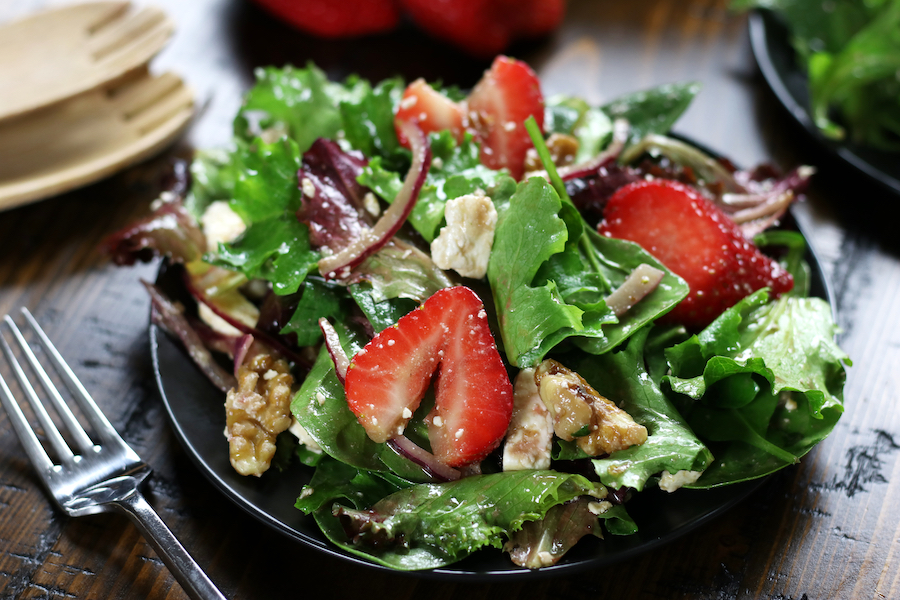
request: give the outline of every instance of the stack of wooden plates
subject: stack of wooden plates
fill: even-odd
[[[194,113],[193,94],[175,74],[151,75],[148,65],[169,40],[175,26],[159,8],[135,8],[128,2],[98,2],[60,7],[0,27],[0,210],[45,198],[91,183],[144,159],[165,148],[185,129]]]

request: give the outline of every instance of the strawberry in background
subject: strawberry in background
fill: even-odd
[[[565,0],[254,0],[277,17],[303,31],[325,38],[346,38],[387,32],[397,27],[403,14],[407,15],[422,29],[434,37],[454,45],[472,56],[486,58],[500,53],[516,40],[538,37],[550,33],[560,24],[565,11]]]
[[[254,0],[275,16],[301,30],[325,38],[345,38],[385,32],[392,30],[400,23],[400,13],[394,0]]]
[[[435,37],[449,42],[477,57],[490,57],[502,51],[517,39],[538,37],[554,30],[561,22],[565,9],[565,0],[398,0],[402,7],[420,27]]]

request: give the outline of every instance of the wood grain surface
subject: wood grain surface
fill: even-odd
[[[704,89],[675,129],[732,157],[739,165],[771,161],[786,168],[802,162],[820,167],[812,191],[797,210],[833,286],[843,346],[854,360],[846,389],[846,412],[832,435],[798,464],[769,478],[757,492],[728,513],[664,547],[627,562],[569,577],[483,583],[449,583],[361,568],[315,552],[263,526],[223,497],[193,466],[173,436],[155,387],[148,344],[148,300],[138,279],[153,279],[157,264],[116,269],[97,248],[102,238],[147,211],[174,156],[228,141],[232,117],[257,65],[316,62],[334,79],[355,72],[374,80],[397,73],[471,87],[488,63],[467,58],[405,26],[394,34],[350,42],[317,41],[282,25],[245,0],[156,0],[178,26],[169,47],[153,62],[153,71],[175,70],[194,88],[204,109],[184,139],[166,154],[79,191],[0,213],[0,315],[24,305],[33,311],[121,434],[154,469],[146,497],[229,598],[477,599],[482,598],[674,598],[816,600],[835,598],[900,598],[900,369],[900,242],[893,207],[899,199],[864,181],[825,154],[791,120],[762,81],[750,51],[745,16],[732,14],[721,0],[571,0],[563,27],[545,40],[513,47],[509,52],[530,62],[542,77],[546,93],[569,92],[596,102],[661,83],[697,79]],[[184,592],[126,518],[102,515],[69,520],[54,509],[45,496],[4,414],[0,414],[0,598],[185,598]],[[0,20],[9,20],[50,3],[42,0],[4,0],[0,5]]]

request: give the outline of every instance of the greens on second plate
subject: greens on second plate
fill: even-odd
[[[584,535],[629,535],[641,526],[629,517],[624,499],[649,487],[702,489],[760,477],[797,461],[832,430],[841,413],[845,355],[834,342],[836,327],[826,302],[806,296],[803,237],[794,232],[769,232],[757,239],[791,249],[782,261],[798,282],[793,292],[771,301],[765,289],[750,295],[693,336],[681,325],[656,323],[689,293],[688,285],[640,245],[598,234],[594,226],[604,198],[625,182],[652,177],[688,179],[705,194],[739,193],[777,203],[807,176],[797,172],[759,185],[759,174],[724,170],[713,158],[665,134],[699,90],[695,84],[664,86],[593,107],[576,98],[561,96],[547,100],[543,128],[549,146],[556,134],[576,140],[578,149],[561,181],[541,139],[536,139],[547,173],[517,181],[506,171],[483,164],[479,138],[437,130],[427,137],[432,158],[404,230],[353,269],[362,275],[345,282],[324,277],[315,269],[329,240],[372,222],[383,206],[398,201],[414,157],[398,139],[394,122],[405,84],[396,78],[374,85],[356,76],[337,84],[312,66],[261,70],[236,119],[231,149],[199,152],[191,165],[193,183],[182,201],[162,208],[177,219],[148,219],[123,235],[185,264],[185,282],[202,310],[182,312],[152,290],[158,323],[181,338],[207,373],[218,367],[202,353],[215,349],[234,358],[236,375],[217,373],[224,392],[228,387],[229,422],[243,418],[247,404],[274,392],[263,383],[282,372],[272,359],[255,369],[251,388],[244,389],[252,341],[286,362],[297,381],[290,406],[295,426],[278,436],[279,446],[295,445],[292,457],[314,469],[309,485],[298,491],[297,509],[311,515],[334,545],[379,564],[407,571],[447,566],[485,547],[504,548],[516,563],[533,569],[554,563]],[[448,201],[482,193],[490,199],[498,217],[485,278],[462,278],[481,298],[496,342],[512,376],[551,357],[574,372],[647,431],[646,442],[604,455],[588,456],[575,442],[555,439],[550,468],[503,472],[497,451],[453,481],[441,481],[428,461],[395,444],[374,442],[348,406],[340,357],[353,358],[372,338],[461,277],[436,267],[427,250],[445,225]],[[607,300],[641,264],[662,273],[655,289],[625,312],[615,310]],[[198,252],[196,239],[213,239],[211,208],[224,203],[239,219],[242,232]],[[430,391],[410,419],[403,436],[427,454],[430,448],[427,424],[435,399]],[[298,221],[311,194],[330,203],[329,226]],[[750,236],[769,226],[779,213],[744,225]],[[257,436],[266,437],[265,427],[248,418]]]
[[[732,7],[739,9],[762,8],[775,12],[787,26],[801,67],[808,74],[811,114],[816,125],[825,136],[837,140],[850,140],[856,143],[887,151],[900,151],[900,79],[896,76],[900,68],[900,0],[734,0]]]

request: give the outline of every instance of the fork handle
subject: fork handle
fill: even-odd
[[[112,503],[128,515],[160,557],[184,590],[194,600],[227,600],[224,596],[190,555],[139,491],[136,490],[131,494]]]

